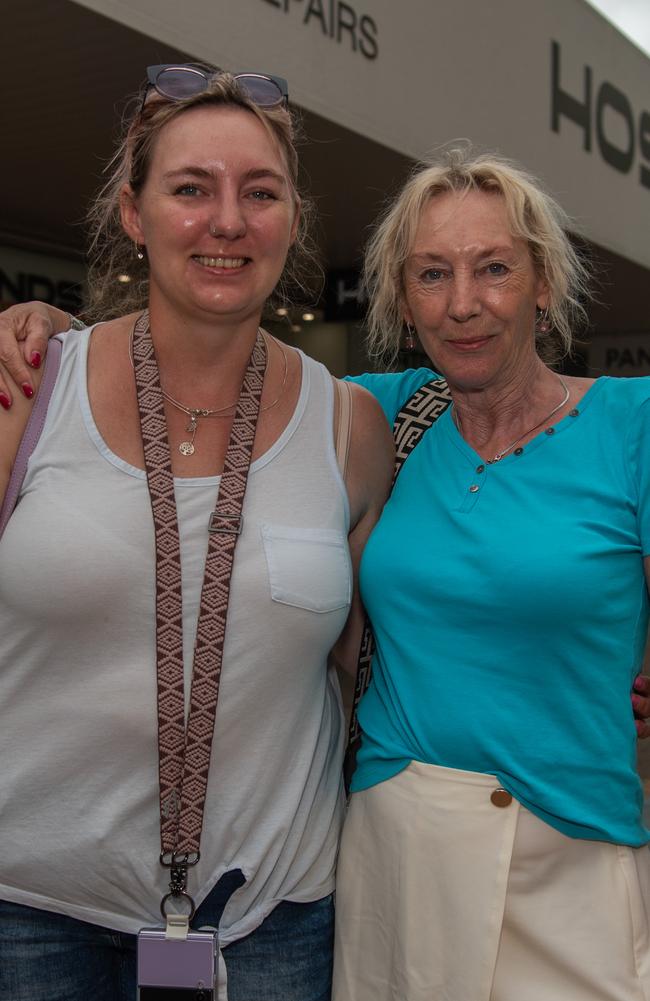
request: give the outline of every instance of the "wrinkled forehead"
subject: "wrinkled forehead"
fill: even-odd
[[[492,188],[485,189],[471,188],[458,191],[445,189],[432,192],[423,201],[414,219],[409,236],[407,256],[423,252],[434,253],[438,250],[466,250],[468,254],[474,252],[478,254],[491,248],[507,250],[514,254],[530,256],[530,248],[527,240],[519,234],[510,213],[507,200],[500,190]]]
[[[418,217],[416,229],[434,232],[446,229],[459,229],[476,228],[481,226],[498,227],[512,233],[512,227],[505,198],[499,190],[492,189],[467,188],[460,190],[434,190],[423,200]]]

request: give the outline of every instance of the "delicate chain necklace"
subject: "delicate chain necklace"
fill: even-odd
[[[562,377],[558,375],[558,379],[564,390],[564,396],[560,403],[553,408],[543,419],[520,435],[508,446],[495,454],[493,458],[484,460],[489,464],[493,464],[502,460],[520,441],[539,428],[553,417],[566,404],[569,399],[570,391],[566,383]],[[458,413],[455,408],[452,411],[452,416],[459,432],[462,434],[462,429]]]
[[[161,388],[162,397],[179,410],[187,415],[189,419],[186,430],[192,436],[190,440],[182,441],[178,446],[178,450],[182,455],[189,456],[195,453],[195,440],[199,419],[206,418],[232,416],[227,412],[234,410],[237,401],[224,407],[214,409],[186,407]],[[260,408],[260,412],[269,410],[276,406],[284,394],[287,379],[288,369],[287,355],[282,345],[274,338],[270,338],[271,342],[277,345],[282,354],[284,363],[283,378],[279,393],[272,402]],[[132,366],[134,365],[133,356],[133,331],[132,329],[129,345],[129,353]],[[259,328],[262,335],[267,343],[267,335]]]

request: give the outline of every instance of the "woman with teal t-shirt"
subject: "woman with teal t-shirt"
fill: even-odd
[[[553,331],[569,350],[572,328],[583,311],[586,272],[568,241],[564,214],[526,173],[497,158],[451,154],[446,161],[418,169],[381,221],[370,243],[365,271],[371,296],[370,326],[376,348],[396,348],[387,332],[413,326],[435,369],[445,375],[453,402],[408,457],[363,555],[359,584],[377,639],[372,681],[358,713],[363,735],[337,872],[337,935],[335,1001],[642,1001],[650,1000],[650,855],[642,815],[642,789],[635,766],[635,727],[629,701],[648,631],[650,559],[650,379],[563,378],[541,359]],[[380,400],[389,422],[432,372],[423,370],[359,379]],[[593,693],[586,719],[580,708],[587,682]]]
[[[367,274],[372,300],[370,323],[375,347],[393,354],[404,322],[415,329],[434,366],[448,381],[453,402],[408,458],[362,559],[361,586],[377,639],[372,682],[359,710],[363,736],[339,862],[334,999],[340,1001],[650,1001],[650,864],[635,757],[635,726],[629,698],[647,634],[650,548],[650,380],[562,378],[542,359],[552,338],[569,351],[572,330],[583,312],[585,273],[566,236],[568,219],[527,173],[495,157],[474,158],[454,152],[443,162],[420,167],[385,216],[369,246]],[[362,377],[358,380],[378,398],[390,423],[413,393],[432,378],[430,369]],[[43,345],[24,311],[12,314],[28,334],[27,353]],[[632,700],[642,716],[648,715],[648,703],[637,693]]]

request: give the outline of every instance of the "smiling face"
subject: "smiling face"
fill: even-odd
[[[549,294],[543,278],[536,273],[527,244],[511,233],[504,200],[498,193],[470,190],[465,193],[450,192],[433,196],[423,210],[403,275],[403,303],[405,320],[415,326],[426,352],[451,385],[468,389],[481,389],[491,386],[505,386],[528,368],[535,356],[535,307],[546,308]]]
[[[297,228],[299,207],[282,155],[262,123],[250,111],[232,106],[201,106],[176,116],[162,128],[152,151],[147,178],[141,191],[136,196],[127,185],[123,191],[121,205],[123,227],[133,241],[146,247],[150,273],[150,302],[164,304],[181,316],[240,323],[252,318],[257,323],[265,302],[277,284]]]

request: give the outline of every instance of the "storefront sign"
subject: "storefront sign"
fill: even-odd
[[[69,312],[76,313],[80,308],[85,271],[80,263],[59,258],[25,251],[9,247],[0,247],[0,311],[15,303],[31,300],[41,300]]]
[[[493,150],[519,161],[540,178],[558,198],[585,238],[650,268],[650,241],[647,236],[650,180],[650,59],[584,0],[494,0],[490,4],[467,0],[444,3],[416,0],[242,0],[79,0],[83,5],[208,62],[233,70],[259,68],[288,78],[293,103],[410,157],[421,158],[443,146],[468,140],[478,149]],[[373,186],[372,163],[367,163],[367,184]],[[335,179],[344,193],[346,177]]]
[[[336,322],[362,319],[365,315],[367,303],[362,291],[360,274],[358,270],[350,269],[334,269],[327,272],[324,294],[324,319],[328,322]]]
[[[631,376],[650,376],[650,330],[636,333],[616,333],[595,336],[589,344],[588,353],[588,370],[590,375]]]
[[[596,148],[605,162],[622,173],[629,174],[639,158],[639,165],[634,174],[645,188],[650,189],[650,112],[642,110],[638,115],[626,93],[608,80],[601,81],[596,89],[592,67],[586,64],[582,69],[582,85],[580,94],[572,94],[563,89],[561,83],[561,69],[562,51],[559,43],[552,41],[551,113],[553,130],[559,133],[563,117],[577,124],[582,132],[582,145],[584,150],[589,152]],[[595,145],[593,140],[594,132],[596,137]]]
[[[353,53],[358,52],[367,59],[372,60],[376,59],[379,53],[378,42],[378,30],[376,22],[366,14],[362,14],[351,5],[340,0],[263,0],[261,1],[299,18],[302,25],[319,28],[323,35],[340,43],[347,43]]]

